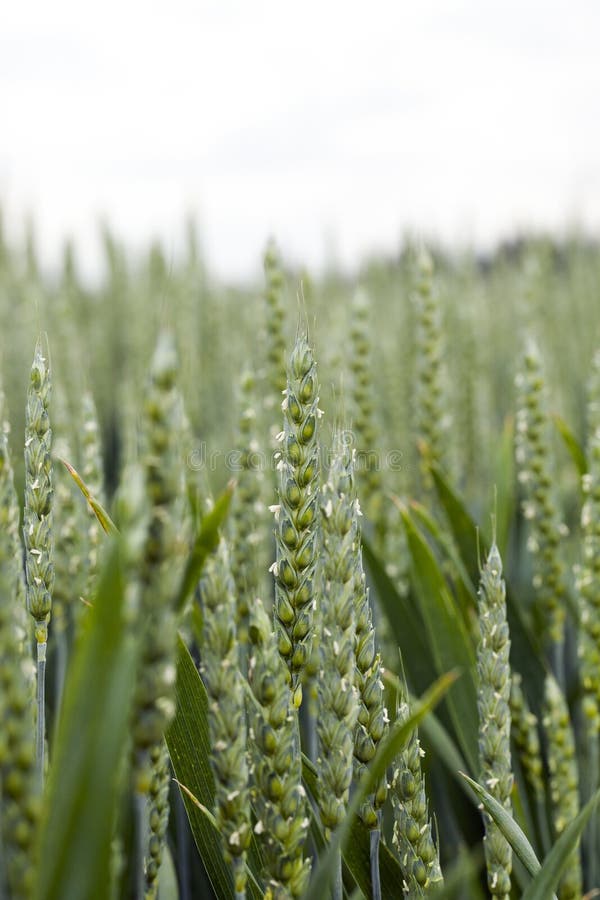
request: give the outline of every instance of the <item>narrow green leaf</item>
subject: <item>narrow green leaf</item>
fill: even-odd
[[[371,896],[370,857],[370,833],[359,818],[355,818],[350,827],[350,837],[343,851],[343,860],[355,883],[366,897]],[[398,896],[398,885],[402,884],[403,877],[401,868],[397,860],[382,841],[379,854],[382,900],[395,900]],[[306,787],[314,799],[317,797],[318,783],[318,774],[312,763],[303,755],[303,779]]]
[[[374,552],[370,543],[362,536],[363,557],[367,565],[368,573],[393,635],[395,644],[400,648],[404,665],[412,688],[417,693],[421,693],[434,681],[438,674],[433,667],[425,638],[425,629],[414,597],[404,597],[399,594],[380,560]]]
[[[218,544],[220,530],[228,513],[235,484],[231,481],[227,487],[217,499],[213,507],[202,519],[189,556],[186,565],[175,599],[175,608],[180,611],[188,598],[196,588],[201,574],[204,563],[209,554],[215,550]]]
[[[420,727],[420,733],[435,752],[438,758],[443,762],[447,769],[464,791],[471,798],[469,790],[459,773],[467,766],[454,741],[435,713],[431,711],[423,721]],[[383,676],[384,683],[392,688],[396,693],[400,692],[399,676],[387,669],[386,669]],[[417,702],[417,698],[409,694],[409,702],[412,708]]]
[[[81,477],[71,464],[63,458],[59,458],[79,488],[106,534],[118,534],[118,529],[108,513],[104,508],[92,495],[87,486]]]
[[[176,693],[177,713],[165,736],[176,779],[185,786],[209,811],[214,807],[214,780],[209,760],[208,699],[194,662],[183,640],[179,636],[178,643]],[[230,871],[224,860],[219,842],[215,840],[215,831],[208,819],[196,806],[187,793],[182,790],[182,798],[185,806],[193,836],[209,879],[218,898],[234,898],[233,882]]]
[[[477,528],[460,497],[452,488],[442,469],[433,462],[429,467],[438,496],[451,526],[455,541],[470,578],[474,585],[479,584],[479,567],[476,553],[477,543]]]
[[[405,507],[401,512],[407,535],[408,544],[412,559],[413,580],[423,617],[429,649],[438,675],[457,667],[461,669],[461,676],[445,700],[457,740],[470,768],[474,772],[478,770],[478,730],[477,697],[474,677],[475,657],[473,643],[456,608],[446,580],[427,542]]]
[[[203,805],[187,787],[175,779],[173,779],[180,789],[191,801],[206,819],[213,831],[215,842],[220,842],[220,835],[216,818],[212,811]],[[252,872],[248,868],[248,875],[260,895],[262,891],[257,881]]]
[[[466,569],[463,557],[457,549],[452,533],[445,528],[441,527],[424,505],[414,500],[410,500],[410,511],[425,527],[455,567],[456,573],[462,582],[466,591],[471,595],[473,609],[476,605],[476,586],[477,582],[473,582],[471,575]]]
[[[557,414],[553,414],[552,419],[556,428],[562,439],[578,471],[580,478],[588,472],[589,468],[585,453],[580,443],[564,419]]]
[[[124,611],[122,570],[117,546],[113,545],[102,573],[95,604],[86,617],[83,632],[68,672],[63,709],[54,750],[40,837],[38,877],[35,893],[36,900],[105,900],[111,895],[108,877],[113,833],[120,789],[121,763],[127,742],[132,692],[135,681],[136,647],[127,625]]]
[[[525,619],[521,604],[515,597],[507,578],[507,590],[506,594],[507,614],[511,639],[511,659],[517,661],[516,667],[522,676],[527,688],[528,699],[537,715],[540,711],[544,692],[545,669],[543,652],[539,643]],[[457,546],[460,552],[466,569],[469,573],[478,573],[479,561],[477,551],[477,542],[473,538],[477,531],[476,525],[469,513],[464,502],[449,484],[441,469],[432,464],[431,470],[440,501],[443,506]],[[489,549],[484,541],[480,541],[480,554],[485,558]],[[479,576],[477,574],[475,584],[478,584]]]
[[[483,787],[464,773],[460,774],[467,781],[477,798],[483,805],[486,811],[493,819],[504,836],[511,845],[514,851],[531,875],[536,875],[541,869],[540,863],[527,837],[504,807]]]
[[[212,811],[214,807],[214,780],[209,760],[210,748],[208,717],[208,697],[197,668],[183,640],[180,636],[178,640],[176,692],[177,708],[176,715],[165,736],[176,779],[188,789],[182,795],[194,839],[208,877],[219,900],[235,897],[230,869],[223,859],[221,840],[208,816],[196,805],[187,792],[191,793],[207,811]],[[248,886],[248,896],[259,899],[263,894],[255,888],[251,877]]]
[[[519,762],[513,756],[512,763],[514,780],[513,789],[511,795],[513,817],[523,832],[529,836],[533,842],[534,848],[539,856],[539,850],[537,839],[536,824],[532,816],[525,786],[523,782],[523,778],[522,773],[519,769]]]
[[[312,900],[317,897],[326,897],[336,864],[337,854],[341,851],[343,855],[352,831],[352,826],[362,803],[375,786],[384,775],[388,767],[405,745],[410,735],[431,709],[435,707],[458,677],[455,672],[449,672],[440,678],[418,702],[407,720],[402,723],[394,722],[385,738],[381,741],[376,754],[353,794],[345,819],[333,837],[326,853],[319,861],[303,899]]]
[[[571,821],[560,836],[522,897],[522,900],[546,900],[557,887],[560,879],[573,853],[577,847],[582,834],[600,799],[600,789],[593,796],[579,813],[576,818]]]
[[[424,506],[416,501],[410,500],[410,513],[424,529],[426,535],[434,550],[443,563],[447,560],[450,564],[451,568],[448,573],[448,580],[452,583],[458,608],[462,616],[468,631],[474,627],[476,622],[477,597],[476,588],[467,572],[460,554],[457,549],[451,532],[441,527],[435,519]],[[400,502],[393,498],[396,505]]]

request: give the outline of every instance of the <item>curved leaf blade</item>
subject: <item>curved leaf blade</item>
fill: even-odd
[[[114,545],[109,554],[101,576],[95,605],[90,610],[67,677],[63,710],[59,725],[48,785],[45,816],[41,826],[37,885],[34,894],[37,900],[106,900],[110,895],[109,871],[115,816],[121,788],[121,762],[127,743],[131,702],[135,682],[136,644],[128,627],[124,607],[124,586],[118,546]]]
[[[189,796],[188,791],[209,811],[214,807],[214,780],[210,764],[210,747],[208,717],[208,697],[195,664],[183,639],[178,637],[176,690],[177,712],[165,736],[176,779],[188,790],[181,793],[194,839],[207,874],[217,897],[223,900],[235,897],[231,873],[223,858],[220,836],[211,821]],[[248,896],[257,899],[263,895],[256,888],[251,877],[248,884]]]
[[[418,610],[418,605],[411,596],[402,598],[380,560],[374,552],[370,544],[363,535],[362,540],[363,556],[366,563],[369,576],[393,634],[395,642],[400,649],[404,666],[409,677],[411,686],[416,693],[422,693],[435,679],[438,673],[434,669],[424,636],[424,625]]]
[[[589,467],[584,450],[571,429],[563,418],[557,414],[553,414],[552,419],[556,428],[562,439],[572,459],[581,478],[589,471]]]
[[[107,535],[119,534],[117,527],[104,507],[94,498],[89,489],[79,474],[71,464],[60,456],[59,458],[77,485],[96,517],[99,523]]]
[[[545,859],[539,871],[522,896],[522,900],[545,900],[555,890],[572,854],[576,849],[582,834],[600,799],[600,789],[594,795],[575,818],[562,833]]]
[[[522,674],[524,682],[528,687],[528,698],[537,715],[540,710],[544,691],[545,671],[542,649],[523,615],[522,609],[507,580],[506,600],[508,621],[511,638],[511,659],[518,661],[516,668]],[[463,500],[450,485],[445,475],[440,468],[432,464],[430,468],[439,498],[443,506],[458,549],[467,570],[471,573],[476,573],[475,585],[479,580],[478,570],[477,543],[473,536],[477,533],[477,526],[467,509]],[[482,540],[481,551],[485,557],[489,549]]]
[[[486,811],[492,818],[506,839],[511,845],[515,853],[531,875],[535,875],[541,870],[541,865],[528,839],[512,817],[502,805],[483,787],[464,773],[460,773],[472,789],[477,799],[484,807]]]
[[[438,496],[451,526],[455,541],[461,557],[467,569],[470,579],[475,586],[479,583],[479,567],[476,553],[478,529],[458,494],[453,489],[441,468],[432,462],[429,467]]]
[[[178,611],[182,610],[188,598],[196,588],[206,559],[217,547],[219,538],[219,531],[227,517],[235,485],[232,480],[217,499],[213,507],[202,519],[188,558],[175,599],[174,607]]]
[[[412,576],[424,621],[428,645],[438,675],[458,667],[461,671],[461,677],[446,698],[446,704],[457,740],[471,770],[478,771],[478,730],[477,695],[474,678],[475,656],[473,644],[467,632],[460,614],[456,609],[446,580],[427,542],[413,521],[407,509],[403,507],[400,511],[405,526],[410,554],[412,559]]]

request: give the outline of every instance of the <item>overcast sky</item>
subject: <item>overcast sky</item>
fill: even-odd
[[[74,0],[3,2],[0,17],[0,202],[13,234],[19,234],[26,212],[35,215],[44,262],[53,264],[65,235],[74,235],[87,268],[97,265],[99,217],[105,217],[134,248],[159,235],[171,255],[180,247],[185,213],[196,213],[207,258],[219,274],[237,277],[258,270],[264,241],[272,233],[292,260],[317,266],[332,249],[345,265],[371,249],[393,250],[406,227],[449,240],[484,244],[519,227],[563,228],[575,222],[591,228],[600,226],[600,4],[595,0],[528,2],[524,0],[411,0],[347,2],[267,0],[143,0],[105,0],[97,5]]]

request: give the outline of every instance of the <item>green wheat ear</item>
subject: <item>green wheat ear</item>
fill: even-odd
[[[143,794],[149,790],[152,776],[152,750],[162,742],[164,732],[175,712],[174,689],[175,674],[174,670],[176,626],[172,599],[180,565],[179,522],[177,506],[182,490],[179,446],[181,409],[176,384],[178,361],[173,339],[168,333],[159,338],[152,363],[144,408],[143,425],[144,446],[142,459],[148,512],[147,526],[139,575],[138,622],[142,637],[139,675],[135,693],[133,714],[134,776],[136,792]]]
[[[574,734],[570,719],[567,703],[558,683],[552,675],[547,675],[545,686],[543,726],[546,734],[551,804],[555,837],[558,838],[577,815],[580,809],[579,790],[579,777]],[[576,900],[581,897],[583,881],[579,846],[571,856],[569,864],[562,877],[558,892],[559,900]]]
[[[585,498],[581,517],[583,533],[582,561],[578,571],[577,586],[581,613],[580,622],[578,653],[580,665],[580,676],[584,694],[583,706],[588,729],[591,734],[596,735],[600,732],[600,514],[600,353],[596,353],[589,388],[588,411],[588,434],[587,449],[588,471],[583,478],[583,487]]]
[[[357,292],[353,300],[350,336],[352,347],[349,362],[351,372],[350,391],[353,427],[356,433],[357,465],[356,475],[365,514],[374,526],[376,550],[383,555],[386,532],[386,518],[385,501],[378,449],[381,443],[375,419],[375,392],[373,382],[372,346],[369,315],[370,306],[369,297],[362,292]]]
[[[291,702],[288,668],[278,654],[276,638],[269,618],[260,600],[256,600],[250,613],[249,628],[250,651],[248,677],[255,703],[248,703],[249,732],[253,778],[252,799],[257,821],[254,831],[264,848],[265,872],[269,893],[265,896],[298,898],[304,895],[310,873],[310,859],[304,859],[303,850],[308,830],[307,804],[302,779],[302,764],[298,743],[297,717]]]
[[[532,523],[528,546],[533,556],[535,567],[534,585],[545,631],[554,653],[554,673],[560,680],[563,676],[561,655],[563,644],[567,588],[564,567],[561,558],[561,544],[566,530],[560,521],[553,493],[548,418],[544,408],[544,383],[539,352],[532,342],[525,353],[523,372],[517,379],[520,395],[517,417],[517,440],[516,455],[519,468],[519,479],[524,487],[526,496],[523,506],[524,517]]]
[[[506,591],[502,573],[502,561],[497,547],[494,542],[481,572],[478,599],[480,638],[477,654],[479,730],[479,744],[482,783],[492,795],[508,812],[512,812],[511,795],[513,780],[510,747],[511,720],[510,709],[511,676],[509,658],[510,644],[506,610]],[[510,845],[490,816],[484,816],[486,834],[484,844],[488,876],[488,888],[492,896],[508,900],[511,888],[512,852]]]
[[[25,588],[21,564],[22,548],[19,536],[19,511],[14,487],[13,474],[8,444],[8,425],[4,420],[4,396],[0,388],[0,720],[3,724],[0,733],[0,829],[6,880],[13,900],[28,900],[32,895],[36,830],[39,818],[39,803],[36,774],[34,691],[34,670],[29,651],[29,639],[24,600]]]
[[[313,634],[313,618],[316,605],[316,581],[319,552],[318,540],[319,518],[319,461],[318,422],[321,414],[318,408],[318,385],[315,361],[305,333],[301,333],[296,340],[287,368],[287,386],[283,403],[284,429],[280,435],[281,450],[278,463],[279,506],[275,508],[276,561],[273,567],[275,579],[275,601],[274,612],[279,652],[289,668],[294,707],[299,708],[302,701],[301,677],[310,656]]]
[[[233,578],[231,574],[228,550],[225,540],[221,538],[217,551],[206,560],[199,588],[203,620],[201,646],[201,672],[208,696],[208,714],[211,749],[211,764],[215,780],[215,813],[219,832],[222,838],[225,860],[230,863],[237,897],[245,896],[247,875],[246,870],[246,855],[251,839],[247,737],[243,682],[239,665],[239,646],[235,629],[236,609]]]
[[[283,302],[283,291],[285,282],[278,251],[274,243],[270,242],[265,252],[264,259],[264,268],[266,284],[265,300],[266,304],[266,344],[267,366],[267,381],[271,389],[271,394],[275,397],[286,388],[285,367],[285,355],[286,343],[284,331],[285,312]]]
[[[322,576],[323,580],[321,621],[320,662],[318,674],[318,713],[317,717],[319,786],[318,801],[326,837],[330,838],[345,818],[353,772],[354,733],[359,710],[358,693],[354,683],[355,661],[355,624],[354,613],[355,559],[359,537],[357,521],[357,504],[354,487],[353,452],[346,435],[338,432],[334,437],[332,458],[327,481],[321,492],[322,558]],[[342,897],[341,857],[337,866],[334,892],[336,897]]]
[[[51,453],[52,434],[48,410],[51,391],[51,380],[48,356],[43,355],[42,340],[38,339],[31,371],[27,397],[25,429],[25,488],[23,526],[25,551],[26,593],[27,608],[34,621],[34,630],[37,647],[37,703],[36,754],[39,782],[43,783],[45,768],[45,679],[48,626],[51,617],[54,576],[52,516],[53,492],[53,467]]]
[[[82,477],[91,494],[98,503],[105,505],[103,465],[100,431],[96,408],[92,394],[88,391],[83,394],[81,406],[83,431],[81,441]],[[85,562],[86,582],[83,596],[90,600],[94,597],[99,564],[99,555],[103,537],[101,525],[89,504],[86,509],[88,521],[86,547],[87,552]]]
[[[26,584],[27,608],[34,620],[36,642],[45,645],[48,635],[48,625],[51,615],[54,578],[52,520],[53,483],[51,449],[52,435],[48,410],[51,391],[51,383],[49,361],[43,354],[42,342],[40,338],[36,345],[27,395],[25,439],[25,500],[23,529],[26,557]]]
[[[381,656],[377,649],[368,589],[362,561],[360,546],[356,546],[354,559],[355,573],[354,595],[355,621],[355,682],[359,697],[359,711],[354,740],[355,773],[358,780],[362,777],[367,766],[375,756],[379,744],[388,730],[388,715],[384,701],[383,669]],[[369,829],[379,828],[379,813],[383,806],[387,795],[387,781],[383,779],[374,794],[368,797],[360,811],[361,818]]]
[[[446,458],[444,434],[446,417],[444,409],[444,397],[442,367],[442,332],[439,303],[433,281],[433,260],[427,251],[422,249],[417,261],[417,279],[415,297],[417,308],[418,329],[416,411],[417,425],[421,445],[423,478],[426,487],[431,488],[431,476],[428,463],[434,462],[443,466]]]
[[[266,546],[263,536],[264,515],[267,509],[262,502],[264,474],[260,467],[259,446],[257,442],[256,387],[255,378],[247,372],[241,379],[241,390],[243,405],[238,428],[238,469],[236,490],[233,498],[230,523],[231,541],[231,563],[236,589],[237,612],[236,616],[238,638],[242,644],[247,643],[249,613],[254,600],[261,595],[267,564]]]
[[[439,859],[439,852],[434,841],[421,762],[423,754],[417,729],[411,733],[406,746],[394,762],[391,797],[394,811],[393,841],[398,850],[405,881],[405,896],[411,900],[423,897],[433,886],[442,884],[443,880]],[[397,720],[401,722],[408,720],[411,712],[407,687],[403,677],[398,683],[398,697]]]
[[[152,777],[148,796],[149,802],[149,813],[148,817],[149,833],[148,850],[145,868],[145,900],[155,900],[159,895],[159,873],[165,846],[169,817],[169,788],[171,779],[169,754],[165,743],[155,746],[151,752],[152,766]]]
[[[83,501],[76,490],[70,475],[64,466],[58,464],[55,476],[54,528],[56,536],[55,559],[55,582],[53,594],[53,633],[66,632],[69,624],[77,614],[77,607],[82,604],[80,599],[84,595],[84,565],[86,521],[87,517]],[[70,443],[63,437],[59,437],[54,444],[54,460],[73,459],[73,454]]]

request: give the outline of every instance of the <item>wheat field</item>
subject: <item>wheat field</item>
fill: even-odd
[[[352,276],[332,269],[320,274],[292,269],[274,241],[265,248],[263,278],[235,287],[213,278],[191,227],[186,254],[172,261],[158,244],[135,256],[107,229],[103,234],[105,274],[92,284],[78,270],[76,250],[68,244],[58,274],[41,271],[32,234],[23,246],[0,238],[0,900],[323,898],[584,898],[600,888],[600,742],[600,250],[581,236],[520,238],[483,256],[409,241],[394,258],[365,259]]]

